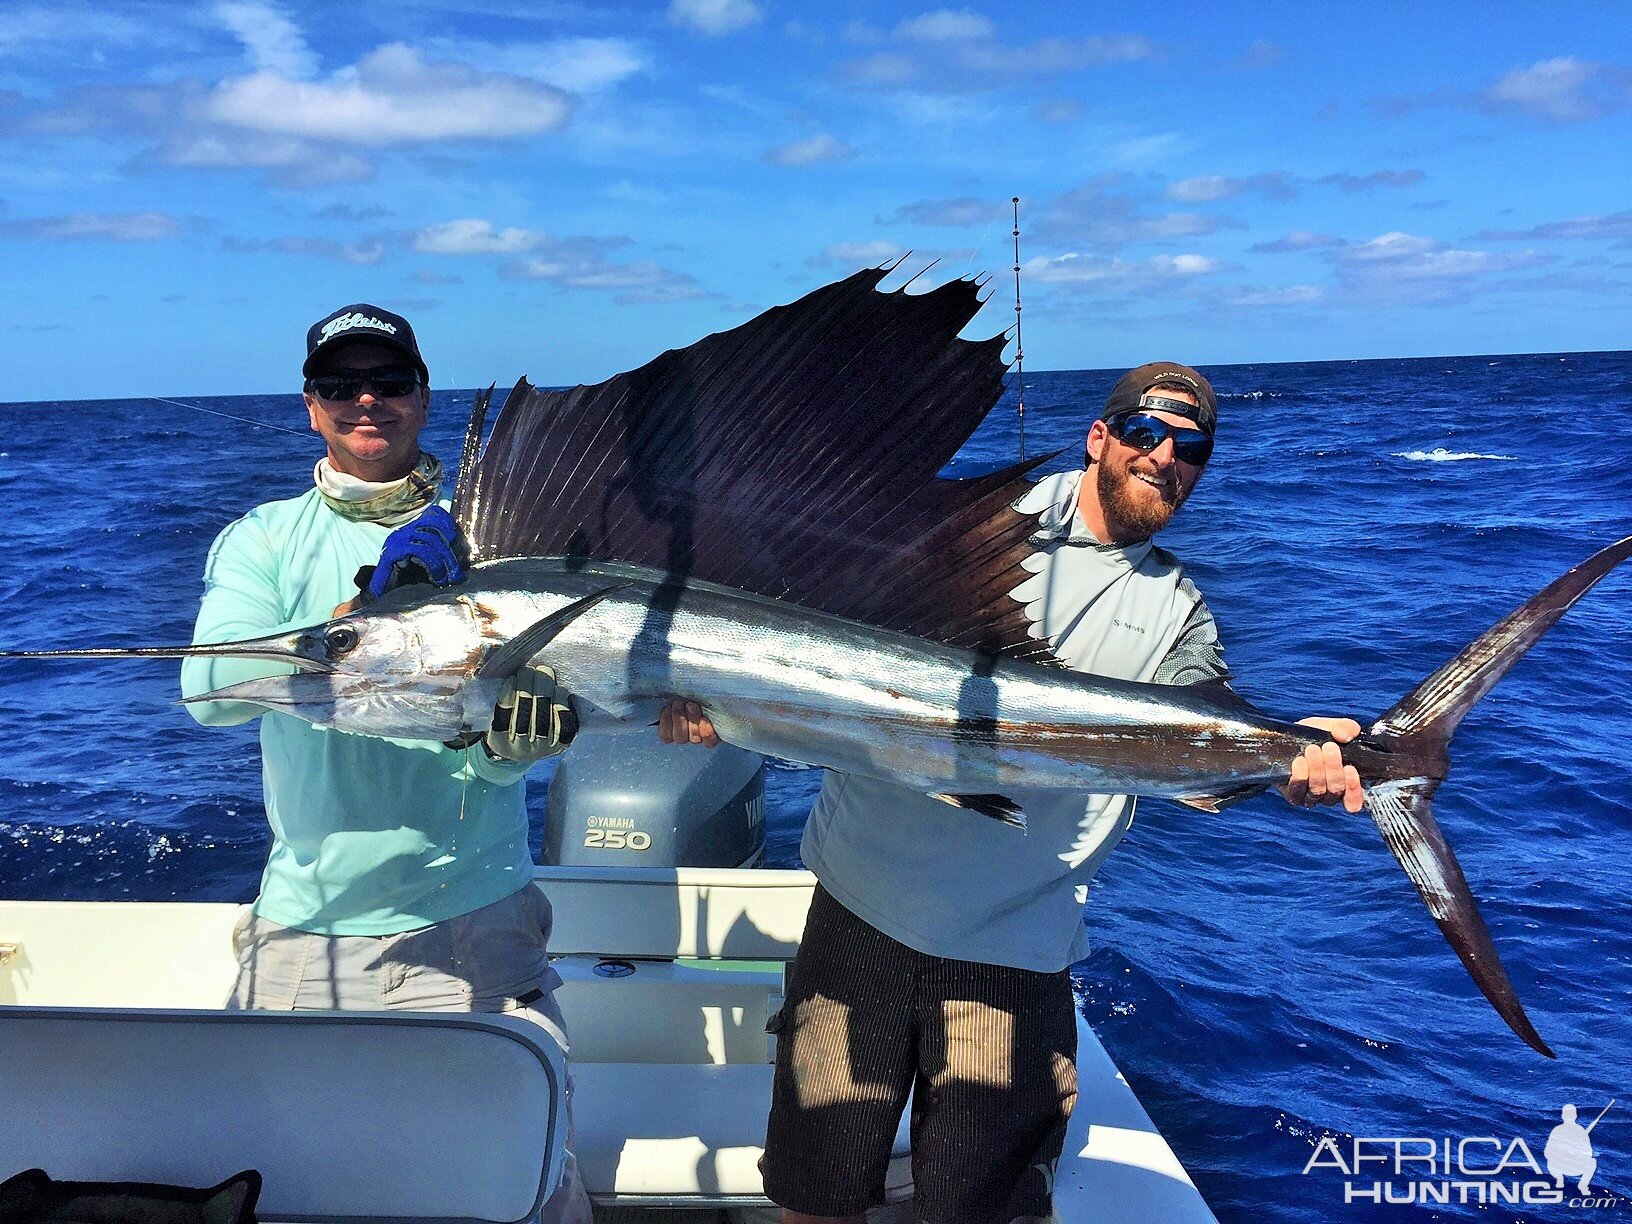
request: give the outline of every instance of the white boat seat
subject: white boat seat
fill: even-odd
[[[552,954],[640,958],[713,958],[788,961],[796,953],[816,878],[808,871],[760,869],[581,867],[542,866],[535,868],[535,881],[551,901],[555,919],[549,944]]]
[[[774,1047],[764,1025],[782,1003],[783,966],[796,952],[816,879],[806,871],[679,868],[585,868],[537,867],[534,879],[551,900],[556,922],[549,943],[564,983],[557,996],[568,1021],[575,1083],[575,1153],[583,1183],[596,1204],[683,1208],[705,1203],[766,1203],[759,1171],[771,1094]],[[891,1201],[910,1192],[907,1123],[903,1118],[886,1184]]]
[[[259,1217],[275,1221],[524,1221],[535,1215],[560,1178],[565,1133],[564,1064],[560,1050],[538,1026],[514,1017],[449,1013],[184,1011],[0,1006],[0,1180],[35,1166],[60,1179],[211,1185],[246,1167],[263,1173]]]
[[[774,1068],[768,1064],[699,1066],[635,1064],[575,1064],[575,1153],[582,1182],[597,1203],[685,1206],[697,1202],[765,1202],[758,1164],[762,1151]],[[905,1113],[895,1141],[885,1195],[892,1202],[911,1190]]]

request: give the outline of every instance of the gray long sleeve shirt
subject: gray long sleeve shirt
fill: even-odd
[[[898,941],[930,955],[1054,972],[1087,954],[1081,915],[1089,884],[1099,865],[1132,823],[1134,797],[1039,791],[1012,794],[1028,815],[1026,833],[889,783],[829,771],[803,836],[802,858],[831,894],[854,913]],[[1075,670],[1115,678],[1158,683],[1189,683],[1228,675],[1213,618],[1176,559],[1147,540],[1130,546],[1102,545],[1085,529],[1076,511],[1082,471],[1046,477],[1017,505],[1042,515],[1027,568],[1033,574],[1012,593],[1026,604],[1034,635],[1048,638],[1058,656]]]

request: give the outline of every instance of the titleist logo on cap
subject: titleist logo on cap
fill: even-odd
[[[393,335],[397,333],[397,327],[378,318],[354,312],[339,316],[322,327],[321,334],[322,341],[326,341],[338,333],[356,328],[368,328],[385,332]]]

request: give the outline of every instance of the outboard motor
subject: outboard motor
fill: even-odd
[[[753,867],[763,860],[765,835],[764,769],[762,756],[727,744],[714,749],[661,745],[654,732],[580,736],[562,757],[550,785],[541,859],[546,866]]]

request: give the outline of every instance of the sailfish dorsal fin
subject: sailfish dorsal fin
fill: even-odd
[[[968,481],[937,476],[1002,395],[1004,336],[973,342],[957,336],[982,305],[977,283],[958,279],[921,295],[877,290],[889,268],[867,269],[596,385],[549,392],[520,381],[504,404],[485,446],[478,449],[483,403],[472,421],[454,509],[477,560],[554,555],[626,562],[723,584],[946,643],[1041,662],[1055,661],[1046,643],[1031,638],[1024,609],[1009,593],[1029,576],[1021,567],[1036,518],[1011,507],[1028,488],[1026,463]]]

